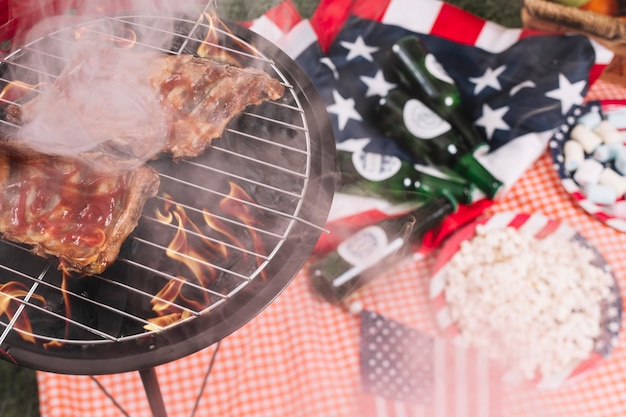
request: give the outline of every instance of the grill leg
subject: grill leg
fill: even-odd
[[[153,417],[167,417],[167,415],[156,372],[154,368],[147,368],[149,369],[139,370],[142,381],[152,413]]]

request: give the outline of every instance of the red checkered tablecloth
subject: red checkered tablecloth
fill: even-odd
[[[385,409],[371,409],[362,386],[360,355],[361,316],[321,301],[311,292],[306,274],[300,273],[279,298],[248,324],[219,343],[182,359],[155,368],[169,417],[194,416],[256,417],[269,416],[327,417],[386,416],[465,417],[461,407],[404,409],[399,403]],[[583,379],[559,389],[543,390],[516,387],[496,383],[488,402],[491,406],[478,414],[484,417],[610,417],[626,415],[626,353],[623,336],[610,357]],[[626,261],[620,253],[626,246],[626,234],[615,231],[584,212],[562,189],[549,155],[546,151],[514,185],[502,200],[489,208],[485,214],[507,211],[540,214],[569,222],[586,238],[600,249],[617,276],[623,296],[626,285]],[[150,406],[139,372],[111,375],[85,376],[64,375],[37,372],[41,417],[151,417]],[[357,295],[362,307],[429,335],[437,334],[429,297],[429,281],[433,260],[433,254],[418,260],[410,260],[392,269]],[[77,12],[66,7],[80,1],[29,1],[0,2],[0,30],[5,36],[0,38],[0,54],[11,49],[10,39],[18,21],[28,25],[22,18],[31,15],[28,5],[39,2],[54,11]],[[599,80],[587,95],[588,100],[605,98],[626,99],[626,89]],[[325,5],[340,15],[348,2],[324,1]],[[94,5],[112,5],[118,2],[93,1]],[[316,14],[317,23],[322,26],[326,23]]]

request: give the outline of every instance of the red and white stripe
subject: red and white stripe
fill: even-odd
[[[493,53],[499,53],[514,45],[518,41],[525,37],[543,34],[537,31],[517,28],[509,28],[483,19],[455,6],[439,0],[356,0],[353,6],[353,12],[361,17],[379,21],[386,24],[399,26],[418,33],[430,34],[463,44],[474,46]],[[596,53],[596,62],[590,73],[590,83],[594,82],[614,57],[614,52],[596,42],[591,41]]]
[[[434,341],[433,367],[433,397],[427,402],[421,404],[397,401],[370,394],[364,396],[362,407],[364,411],[363,417],[495,417],[499,415],[499,403],[498,388],[500,377],[500,370],[486,358],[473,350],[449,340],[439,338]]]

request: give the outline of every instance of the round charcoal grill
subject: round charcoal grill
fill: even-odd
[[[139,225],[124,244],[118,260],[101,275],[64,279],[54,263],[30,254],[29,248],[5,241],[0,241],[0,284],[17,283],[28,291],[19,295],[0,292],[0,297],[11,297],[13,312],[0,316],[0,346],[4,358],[34,369],[69,374],[106,374],[146,369],[186,356],[221,340],[252,319],[279,295],[301,268],[323,230],[334,190],[334,139],[323,104],[308,78],[288,56],[274,45],[245,28],[232,23],[214,24],[204,13],[200,16],[158,17],[131,14],[98,18],[60,29],[28,43],[6,58],[0,66],[3,84],[18,81],[30,84],[43,74],[28,63],[41,59],[54,63],[48,75],[52,81],[66,64],[51,52],[75,40],[76,31],[98,35],[103,26],[133,31],[137,36],[133,49],[151,49],[173,54],[197,54],[202,45],[229,54],[246,66],[260,67],[287,86],[283,99],[247,109],[229,124],[227,130],[201,157],[175,162],[165,156],[149,162],[159,172],[161,183],[158,195],[146,202]],[[177,319],[171,323],[155,322],[154,303],[165,303],[168,314]],[[168,48],[147,41],[155,31],[172,37]],[[186,249],[168,249],[171,242],[184,235]],[[179,290],[177,298],[165,298],[166,288]],[[25,317],[31,322],[32,332],[20,324]],[[6,130],[16,128],[3,119]]]

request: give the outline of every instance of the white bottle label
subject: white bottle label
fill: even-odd
[[[364,228],[349,238],[338,245],[337,250],[340,257],[352,265],[366,268],[373,265],[379,261],[385,252],[384,249],[389,243],[386,233],[381,227],[375,225]]]
[[[444,68],[436,58],[433,54],[428,54],[425,58],[425,64],[426,68],[431,74],[437,78],[442,81],[450,84],[454,84],[454,81],[445,70]]]
[[[382,181],[392,177],[394,175],[400,170],[402,163],[400,159],[394,156],[361,151],[357,151],[352,154],[352,162],[357,172],[366,179],[372,181]]]
[[[340,257],[353,266],[353,267],[334,279],[331,285],[338,287],[346,283],[383,259],[401,248],[404,244],[404,240],[400,236],[389,243],[385,232],[380,226],[370,226],[358,232],[337,246],[337,251]]]
[[[409,132],[418,138],[427,139],[431,139],[439,136],[447,132],[451,129],[451,125],[418,100],[414,99],[410,99],[405,104],[403,111],[403,117],[405,125]]]

